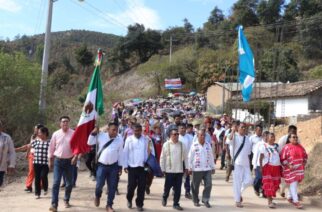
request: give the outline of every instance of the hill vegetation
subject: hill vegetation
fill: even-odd
[[[147,29],[141,24],[134,24],[128,27],[128,33],[122,37],[108,34],[79,30],[75,30],[52,33],[52,47],[50,52],[49,81],[47,100],[48,107],[47,122],[51,129],[56,128],[57,117],[62,114],[69,114],[73,119],[73,124],[77,123],[90,75],[93,69],[93,61],[98,48],[102,48],[106,53],[102,73],[102,79],[105,85],[105,106],[110,108],[111,102],[142,94],[132,91],[127,93],[128,83],[135,83],[137,78],[122,84],[125,76],[134,76],[139,77],[150,83],[147,91],[139,86],[143,94],[150,95],[164,92],[163,85],[164,78],[180,77],[184,83],[186,88],[204,92],[209,85],[216,81],[237,81],[237,25],[243,25],[255,57],[256,81],[275,81],[290,82],[313,78],[322,78],[322,2],[317,0],[291,0],[287,3],[283,0],[239,0],[232,6],[230,15],[226,17],[220,8],[215,7],[202,27],[196,29],[187,18],[183,20],[183,26],[173,26],[163,31]],[[38,119],[37,113],[40,75],[40,68],[42,60],[44,35],[26,36],[18,36],[12,41],[0,41],[0,101],[5,107],[1,106],[0,111],[1,119],[15,139],[21,141],[28,137],[32,127]],[[170,45],[172,39],[172,48],[171,63],[169,57]],[[112,80],[119,80],[116,82],[108,83]],[[125,85],[121,88],[117,86],[119,84]],[[118,87],[114,90],[111,86]]]

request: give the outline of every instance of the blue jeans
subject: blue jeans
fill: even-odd
[[[255,177],[253,185],[255,191],[259,193],[261,191],[262,185],[262,175],[260,171],[260,167],[258,165],[255,169]]]
[[[108,188],[108,193],[107,204],[106,206],[112,207],[115,196],[118,181],[118,177],[119,169],[118,163],[115,163],[110,165],[106,165],[99,163],[98,164],[96,175],[96,185],[95,194],[96,198],[100,198],[102,194],[102,190],[104,186],[106,181]]]
[[[78,169],[77,165],[72,165],[72,183],[73,187],[76,186],[76,183],[78,175]],[[63,185],[66,185],[66,178],[64,172],[63,175]]]
[[[4,177],[5,172],[4,171],[0,171],[0,187],[1,187],[3,183]]]
[[[58,207],[58,203],[60,184],[63,173],[65,174],[66,180],[65,192],[64,201],[69,201],[72,189],[72,170],[71,159],[63,159],[55,158],[54,163],[54,171],[53,175],[54,177],[53,181],[52,196],[52,205]]]

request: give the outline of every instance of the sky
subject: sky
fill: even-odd
[[[121,35],[125,35],[127,31],[127,26],[134,23],[141,23],[147,28],[160,30],[164,30],[171,26],[183,26],[183,18],[187,18],[192,25],[196,28],[201,27],[203,23],[207,21],[211,11],[217,6],[224,11],[225,15],[229,15],[231,7],[236,0],[81,0],[58,0],[54,2],[52,24],[52,31],[63,31],[73,29],[81,29]],[[0,0],[0,39],[8,39],[12,40],[16,35],[31,35],[44,33],[46,25],[48,5],[48,0]]]

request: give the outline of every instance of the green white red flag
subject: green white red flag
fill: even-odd
[[[95,62],[95,68],[93,73],[91,79],[83,109],[80,119],[73,135],[70,142],[72,151],[74,155],[77,154],[89,152],[91,148],[87,144],[88,137],[95,126],[95,124],[99,116],[104,113],[103,96],[102,84],[100,77],[100,67],[102,59],[102,52],[99,48],[98,53]]]

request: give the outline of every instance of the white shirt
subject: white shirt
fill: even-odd
[[[119,134],[112,142],[108,147],[103,150],[98,160],[98,162],[99,162],[105,165],[109,165],[113,164],[117,162],[119,166],[122,166],[123,152],[123,140],[122,138]],[[104,132],[101,132],[97,135],[98,137],[90,135],[87,144],[90,145],[95,145],[96,143],[96,139],[98,142],[98,154],[102,149],[105,144],[111,140],[109,134]]]
[[[245,143],[240,153],[236,159],[235,164],[238,165],[248,167],[250,166],[249,159],[249,155],[251,154],[252,148],[252,144],[250,141],[248,136],[242,136],[238,134],[240,133],[235,133],[232,140],[229,140],[227,137],[226,143],[230,145],[230,149],[232,160],[234,157],[234,156],[237,152],[240,146],[242,145],[244,137],[245,137]]]
[[[136,138],[135,135],[131,135],[126,139],[123,151],[123,166],[124,168],[133,167],[131,168],[140,167],[144,167],[144,165],[147,160],[148,156],[148,146],[149,140],[144,136],[142,134],[140,138]]]
[[[179,135],[179,142],[180,140],[183,144],[185,148],[187,153],[190,151],[190,148],[192,144],[193,137],[191,135],[187,134],[183,135],[185,136]]]
[[[209,133],[205,133],[205,141],[210,144],[212,143],[212,139]],[[198,133],[196,133],[193,138],[193,142],[191,143],[198,142]]]
[[[193,143],[190,149],[188,157],[189,164],[189,168],[193,171],[207,171],[215,169],[214,158],[211,145],[210,144],[206,142],[202,145],[198,141]]]
[[[255,134],[254,134],[250,136],[249,139],[251,141],[252,145],[252,150],[253,154],[255,154],[256,148],[256,144],[261,141],[262,141],[262,136],[259,136]]]
[[[261,145],[259,150],[260,154],[264,154],[264,156],[262,164],[263,166],[267,164],[268,163],[273,166],[280,166],[281,164],[279,154],[279,147],[277,147],[273,145],[270,145],[266,143],[262,145]]]
[[[260,153],[259,151],[261,146],[265,144],[266,143],[262,140],[260,141],[253,146],[253,149],[255,149],[254,153],[253,151],[252,165],[255,167],[260,166],[259,160],[260,158]]]
[[[186,170],[188,165],[187,156],[188,154],[184,145],[180,140],[179,142],[175,143],[170,139],[163,145],[160,158],[160,166],[162,171],[168,173],[183,173],[183,161],[186,167],[185,166]]]
[[[223,136],[221,139],[220,136],[223,132],[225,129],[224,128],[220,128],[220,129],[215,128],[214,133],[213,133],[216,137],[218,142],[221,143],[222,143],[223,139]]]

